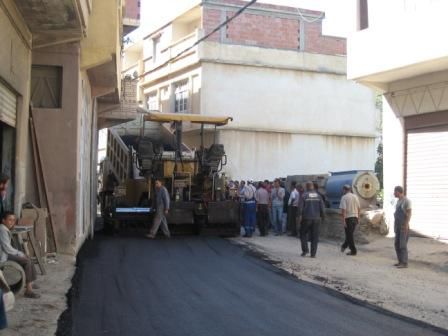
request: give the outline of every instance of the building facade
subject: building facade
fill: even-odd
[[[19,216],[23,204],[29,202],[49,209],[54,232],[55,247],[58,252],[74,254],[92,230],[96,212],[96,166],[98,127],[98,114],[107,106],[120,104],[121,68],[121,48],[122,42],[124,1],[97,0],[25,1],[0,0],[0,39],[4,47],[0,51],[0,120],[2,147],[2,171],[12,177],[9,199],[10,206]],[[40,182],[44,181],[46,194],[45,201],[41,196],[43,188],[38,187],[38,170],[35,165],[42,166]],[[31,116],[36,135],[36,141],[31,140],[30,125]],[[39,149],[38,163],[33,155],[33,145]]]
[[[173,60],[175,56],[192,45],[238,11],[246,2],[235,0],[205,0],[134,44],[125,49],[124,69],[128,75],[139,74],[139,100],[148,110],[234,117],[234,122],[218,131],[217,141],[224,144],[229,163],[224,169],[227,175],[234,179],[271,179],[278,176],[324,173],[331,171],[361,169],[373,169],[375,160],[375,139],[377,135],[377,112],[375,108],[375,95],[373,91],[346,79],[346,39],[322,35],[322,22],[325,13],[301,9],[263,4],[256,4],[247,9],[241,15],[204,41]],[[199,147],[199,129],[187,126],[184,131],[184,140],[191,147]],[[205,140],[212,141],[211,133]]]
[[[390,225],[393,225],[393,216],[395,201],[393,194],[394,185],[403,185],[409,198],[413,201],[413,213],[410,228],[420,234],[439,239],[448,239],[448,81],[448,47],[441,39],[448,26],[444,16],[448,8],[446,1],[423,1],[407,0],[395,3],[381,4],[374,1],[361,0],[358,7],[359,31],[349,38],[348,53],[348,77],[383,93],[384,188],[384,205]]]

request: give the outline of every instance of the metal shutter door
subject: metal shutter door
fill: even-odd
[[[16,127],[16,113],[17,99],[16,95],[0,82],[0,121],[1,121],[13,127]]]
[[[407,194],[412,202],[413,208],[413,214],[411,220],[411,229],[428,236],[441,239],[448,239],[448,125],[446,126],[408,131],[407,140]]]

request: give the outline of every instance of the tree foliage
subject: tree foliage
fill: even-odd
[[[377,159],[375,165],[375,172],[379,180],[380,184],[380,188],[382,191],[383,187],[383,144],[384,143],[380,142],[377,148]]]

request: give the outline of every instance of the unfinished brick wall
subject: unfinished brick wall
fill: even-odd
[[[246,11],[230,23],[223,31],[221,37],[221,32],[214,33],[209,39],[210,41],[282,49],[299,50],[300,42],[300,19],[297,8],[265,4],[256,4],[251,8],[255,9],[257,8],[268,9],[262,13],[257,13]],[[346,55],[346,40],[342,38],[322,35],[322,20],[312,23],[304,22],[304,50],[301,51],[324,54],[335,55]],[[223,18],[227,18],[234,15],[237,9],[226,7],[225,4],[243,6],[247,3],[239,0],[217,0],[213,3],[220,2],[223,4],[222,8],[204,6],[203,11],[203,29],[205,34],[209,33],[222,22]],[[301,12],[305,14],[322,15],[320,12],[301,9]],[[278,11],[287,12],[295,16],[293,17],[286,17],[278,13]]]
[[[127,18],[137,20],[141,19],[140,18],[140,0],[126,0],[124,17]]]
[[[305,52],[328,54],[333,55],[346,55],[346,39],[337,37],[327,36],[322,36],[322,21],[312,23],[305,23]]]
[[[203,13],[202,22],[204,33],[207,34],[209,33],[218,26],[221,22],[221,10],[206,8],[204,8]],[[207,39],[210,41],[219,42],[220,40],[220,32],[217,32],[212,35]]]
[[[230,23],[226,32],[226,40],[234,43],[251,45],[263,47],[285,49],[298,49],[299,43],[299,21],[262,15],[244,14],[244,13]],[[229,13],[230,15],[234,13]]]

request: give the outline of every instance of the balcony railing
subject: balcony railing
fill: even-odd
[[[165,63],[186,49],[192,46],[200,38],[201,30],[195,30],[194,32],[181,38],[162,49],[158,55],[157,53],[155,61],[151,56],[144,59],[145,81],[150,80],[155,76],[158,77],[162,73],[175,71],[192,64],[198,60],[197,55],[197,47],[193,48],[176,59],[166,64]]]

